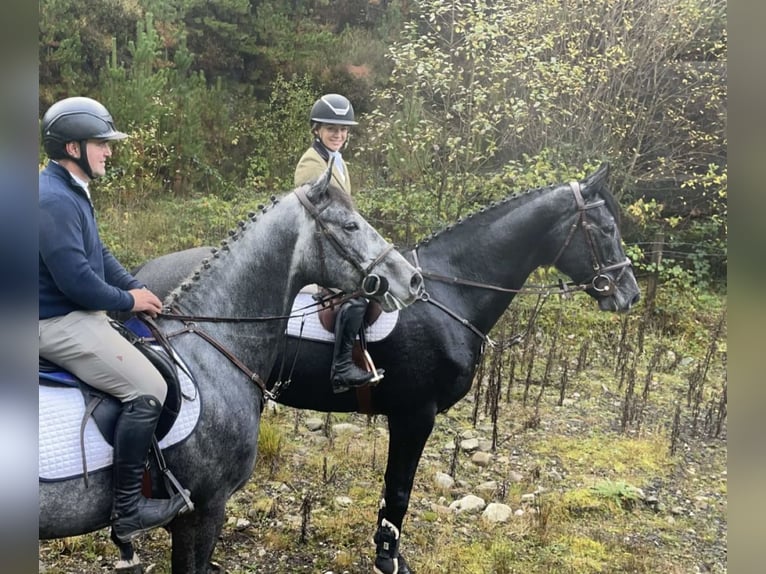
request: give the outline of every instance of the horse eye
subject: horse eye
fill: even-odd
[[[356,231],[360,228],[359,227],[357,223],[352,221],[353,222],[349,222],[344,225],[344,230],[349,231]]]

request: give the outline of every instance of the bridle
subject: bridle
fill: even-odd
[[[567,238],[555,257],[551,265],[555,266],[571,242],[578,228],[582,229],[590,252],[594,272],[593,276],[586,281],[580,282],[575,285],[586,285],[585,289],[592,288],[596,293],[608,295],[614,286],[622,277],[626,270],[631,264],[630,259],[626,257],[623,261],[609,265],[605,265],[599,249],[598,249],[593,237],[592,226],[586,219],[586,214],[588,210],[600,207],[605,204],[606,200],[602,199],[586,204],[582,195],[580,182],[569,182],[569,186],[573,193],[577,207],[577,218],[570,228]],[[606,273],[620,269],[620,273],[614,279]]]
[[[630,259],[626,257],[623,261],[614,264],[606,265],[593,237],[592,226],[586,217],[587,211],[605,205],[604,198],[587,204],[582,195],[580,182],[573,181],[568,184],[574,196],[577,210],[575,220],[571,226],[564,242],[551,263],[554,267],[571,243],[578,228],[583,231],[590,253],[594,274],[585,281],[564,283],[561,279],[555,286],[536,286],[514,289],[455,277],[451,277],[423,270],[420,264],[416,248],[411,251],[414,264],[423,277],[442,282],[508,293],[547,295],[558,288],[565,296],[574,291],[594,290],[598,296],[609,296],[614,287],[631,264]],[[425,291],[420,300],[433,304],[474,332],[486,343],[493,344],[489,337],[469,322],[441,303],[432,298]],[[621,271],[614,280],[608,273],[619,269]]]
[[[217,350],[259,387],[263,396],[273,398],[261,376],[249,368],[219,341],[198,326],[196,322],[260,322],[293,318],[292,314],[279,316],[275,315],[256,317],[215,317],[183,314],[177,304],[157,315],[166,319],[182,321],[185,325],[181,329],[166,334],[162,332],[152,318],[143,313],[139,316],[148,326],[156,340],[163,346],[170,357],[175,357],[168,339],[186,333],[197,334]],[[388,284],[385,278],[371,272],[375,269],[395,247],[386,241],[386,246],[378,256],[366,267],[354,253],[343,244],[338,237],[322,218],[321,214],[330,203],[318,210],[307,197],[305,188],[298,188],[294,192],[301,204],[313,218],[317,227],[316,234],[322,268],[322,274],[326,276],[326,262],[321,237],[323,236],[330,240],[343,259],[352,264],[362,275],[361,289],[347,297],[380,295],[388,289]],[[319,312],[319,302],[315,311]]]
[[[352,264],[363,275],[362,286],[362,295],[369,296],[382,294],[381,287],[386,287],[384,279],[377,275],[370,272],[379,265],[394,248],[393,244],[388,243],[381,253],[366,267],[365,267],[343,243],[321,217],[321,213],[329,206],[329,202],[318,210],[306,195],[305,188],[297,188],[294,193],[303,206],[314,219],[317,229],[317,235],[323,235],[329,240],[344,259]],[[326,275],[326,264],[323,243],[318,241],[323,276]]]

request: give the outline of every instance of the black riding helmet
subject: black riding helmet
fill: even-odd
[[[310,122],[313,128],[316,123],[324,124],[347,125],[358,125],[355,119],[353,106],[347,98],[338,94],[325,94],[315,102],[311,110],[310,117]]]
[[[104,106],[97,101],[86,97],[69,97],[54,103],[46,112],[43,117],[41,126],[44,148],[49,158],[54,159],[73,159],[86,173],[89,177],[93,177],[85,149],[85,141],[90,139],[105,140],[119,140],[129,137],[124,133],[116,130],[112,116]],[[80,159],[74,159],[65,151],[65,143],[76,140],[80,146]]]

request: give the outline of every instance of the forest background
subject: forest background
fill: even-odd
[[[410,245],[467,213],[513,192],[584,176],[602,161],[611,163],[611,187],[624,209],[623,234],[636,270],[682,289],[725,292],[727,259],[726,4],[723,0],[560,0],[524,1],[374,0],[43,0],[40,4],[39,79],[40,113],[60,97],[85,94],[103,102],[131,138],[117,147],[108,178],[99,182],[95,196],[104,238],[127,267],[168,251],[218,241],[237,217],[269,196],[291,190],[294,165],[310,142],[307,112],[320,94],[335,91],[351,98],[360,122],[344,155],[354,172],[357,207],[379,230],[399,245]]]

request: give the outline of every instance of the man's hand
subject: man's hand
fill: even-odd
[[[145,288],[140,289],[132,289],[128,291],[132,296],[134,300],[134,305],[131,311],[136,312],[142,311],[145,312],[152,317],[156,317],[162,308],[162,303],[158,297],[152,292]]]

